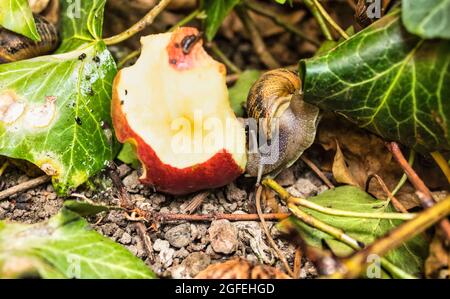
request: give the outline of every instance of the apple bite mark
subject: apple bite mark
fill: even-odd
[[[112,113],[114,126],[119,142],[132,142],[136,147],[137,155],[143,166],[142,182],[153,185],[159,190],[173,194],[185,194],[204,189],[220,187],[229,183],[243,173],[246,165],[245,132],[243,126],[237,119],[229,104],[225,75],[225,67],[210,57],[204,50],[197,30],[193,28],[180,28],[174,32],[149,36],[142,38],[142,54],[134,66],[121,70],[114,80]]]

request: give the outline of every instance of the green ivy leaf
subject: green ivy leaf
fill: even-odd
[[[412,33],[428,39],[437,38],[441,38],[450,39],[450,0],[402,0],[402,16],[403,22],[408,31]]]
[[[402,26],[398,12],[388,15],[321,56],[301,61],[300,68],[304,84],[305,100],[326,110],[335,111],[386,139],[398,141],[419,151],[424,152],[446,149],[450,149],[449,137],[450,121],[450,106],[446,104],[450,97],[450,41],[442,40],[426,41],[406,32]]]
[[[101,40],[102,36],[103,16],[106,0],[74,1],[70,1],[60,0],[61,8],[61,18],[62,42],[60,47],[57,52],[62,53],[74,50],[88,43]]]
[[[101,36],[101,19],[105,0],[83,1],[82,8],[79,12],[80,20],[75,22],[68,13],[63,13],[63,43],[60,51],[77,48],[71,52],[0,65],[0,104],[8,108],[0,117],[0,155],[26,160],[35,164],[53,177],[54,186],[58,193],[65,194],[71,188],[75,188],[85,182],[88,178],[102,169],[106,162],[114,158],[116,146],[110,113],[112,82],[117,71],[114,60],[103,42],[95,40]],[[64,12],[70,11],[66,1],[62,1]],[[89,10],[86,2],[92,5]],[[89,31],[90,37],[85,33]]]
[[[234,85],[234,86],[229,89],[229,95],[231,106],[237,116],[239,117],[243,116],[244,112],[243,106],[246,102],[248,93],[253,84],[256,82],[261,74],[261,72],[257,70],[246,70],[240,74],[238,79]]]
[[[32,273],[44,278],[75,278],[88,279],[109,278],[113,279],[122,278],[156,278],[155,274],[139,259],[120,245],[92,230],[84,219],[67,209],[63,209],[60,213],[53,217],[47,222],[32,225],[15,223],[0,222],[0,277],[20,277]]]
[[[219,29],[222,23],[225,18],[241,0],[206,0],[204,6],[207,17],[205,20],[205,31],[206,37],[208,41],[212,41],[214,37]]]
[[[132,144],[125,142],[127,143],[124,143],[122,148],[117,157],[119,160],[127,164],[131,164],[134,169],[138,169],[140,165],[140,162],[136,154],[136,150],[134,146]]]
[[[357,212],[376,213],[393,212],[392,207],[385,201],[377,200],[373,198],[368,194],[353,186],[345,186],[326,191],[319,195],[308,199],[315,203],[330,208]],[[370,219],[347,217],[331,216],[305,208],[302,208],[305,212],[330,225],[344,230],[350,236],[368,245],[387,233],[403,222],[399,220]],[[424,261],[427,256],[428,247],[427,242],[423,236],[418,236],[405,243],[396,249],[391,251],[385,256],[388,261],[406,272],[414,275],[418,275],[422,272]],[[336,240],[331,236],[323,232],[311,227],[292,217],[291,219],[309,245],[315,247],[322,248],[322,241],[323,239],[336,255],[340,257],[346,257],[354,251],[348,246]]]
[[[35,41],[40,41],[41,39],[36,27],[36,26],[31,9],[29,5],[28,0],[0,0],[0,26],[5,28],[16,33],[23,35]]]

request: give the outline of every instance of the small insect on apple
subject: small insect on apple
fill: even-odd
[[[173,32],[148,36],[141,39],[142,53],[135,65],[121,70],[116,76],[113,86],[112,119],[118,140],[123,143],[128,142],[135,146],[137,156],[142,163],[143,173],[140,179],[142,183],[153,185],[159,191],[174,194],[185,194],[204,189],[220,187],[230,183],[243,173],[246,167],[247,156],[246,151],[246,137],[243,125],[239,122],[230,106],[226,81],[226,70],[224,65],[211,58],[203,48],[199,32],[194,28],[182,27]]]

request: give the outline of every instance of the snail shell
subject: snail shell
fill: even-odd
[[[0,28],[0,63],[4,63],[18,61],[48,54],[54,51],[57,47],[59,43],[59,39],[57,30],[55,26],[39,15],[35,15],[35,19],[37,30],[41,38],[41,42],[35,42],[28,38],[3,28]]]
[[[50,1],[51,0],[28,0],[29,4],[31,9],[34,14],[39,14],[46,9]]]
[[[266,137],[269,150],[264,153],[260,150],[262,144],[258,144],[258,149],[249,148],[248,161],[246,170],[248,175],[258,177],[258,183],[264,174],[276,175],[284,169],[290,166],[300,157],[304,150],[310,147],[314,141],[319,119],[319,108],[303,101],[302,84],[298,76],[294,73],[285,69],[275,69],[262,75],[250,90],[247,100],[247,109],[249,118],[255,120],[259,126],[259,130]],[[250,130],[250,144],[253,137]]]

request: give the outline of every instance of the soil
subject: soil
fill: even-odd
[[[159,277],[191,278],[210,264],[227,260],[233,257],[241,257],[283,269],[283,266],[267,241],[259,222],[253,221],[230,222],[226,220],[218,220],[211,222],[187,222],[181,221],[170,223],[157,224],[145,223],[146,232],[151,240],[151,249],[147,251],[143,240],[137,230],[136,222],[129,221],[121,211],[109,211],[88,219],[93,229],[126,247],[132,253],[143,260]],[[0,220],[5,220],[24,223],[35,223],[47,220],[58,212],[62,206],[65,198],[58,197],[50,183],[7,198],[0,202]],[[138,172],[125,164],[120,164],[119,169],[120,176],[130,195],[134,205],[145,211],[167,213],[185,213],[186,207],[194,195],[176,197],[159,193],[139,183]],[[235,182],[227,186],[212,191],[194,213],[198,214],[225,213],[255,213],[253,180],[242,177]],[[328,188],[300,161],[279,176],[277,180],[294,195],[311,196],[322,192]],[[117,206],[119,202],[111,182],[105,174],[99,174],[84,186],[80,187],[74,195],[87,197],[93,201]],[[11,165],[1,177],[0,186],[1,191],[30,179],[26,174]],[[274,222],[267,222],[271,231],[272,236],[292,267],[296,248],[283,239]],[[311,278],[316,276],[316,271],[309,261],[303,260],[300,278]],[[266,205],[265,212],[286,212],[287,208],[278,199],[276,205]]]

